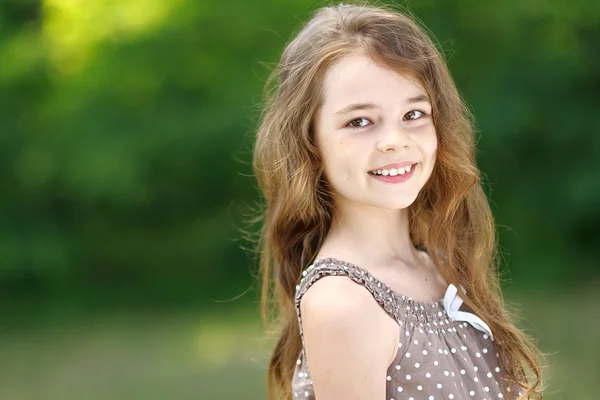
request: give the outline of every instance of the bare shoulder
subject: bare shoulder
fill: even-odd
[[[300,304],[306,355],[316,398],[372,399],[385,397],[385,378],[388,366],[395,352],[398,328],[396,322],[390,318],[376,301],[368,290],[347,277],[337,276],[325,276],[314,283],[302,298]]]

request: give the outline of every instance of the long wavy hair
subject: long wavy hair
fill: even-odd
[[[287,45],[265,85],[264,101],[253,154],[253,169],[265,202],[254,222],[259,222],[261,227],[257,242],[260,270],[262,320],[275,342],[267,373],[267,391],[269,400],[291,398],[291,384],[296,361],[302,346],[294,303],[295,289],[301,278],[302,271],[313,261],[330,228],[335,206],[332,193],[323,172],[322,160],[315,141],[313,123],[315,113],[323,101],[323,78],[329,67],[342,57],[359,52],[398,72],[415,78],[432,98],[432,114],[438,138],[437,158],[432,175],[409,209],[410,235],[414,244],[427,248],[434,264],[446,282],[463,285],[470,295],[463,300],[466,306],[488,323],[494,333],[504,377],[524,393],[520,398],[543,398],[540,361],[545,356],[526,333],[517,328],[503,301],[500,284],[498,248],[495,225],[488,201],[482,187],[480,172],[476,165],[474,118],[458,91],[442,56],[431,39],[410,12],[394,6],[363,3],[341,4],[320,8]]]

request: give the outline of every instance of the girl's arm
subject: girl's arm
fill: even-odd
[[[391,327],[389,317],[366,289],[346,277],[330,276],[322,278],[311,287],[302,298],[300,304],[305,345],[305,353],[313,385],[316,400],[370,400],[386,398],[386,379],[387,369],[397,349],[397,334]]]

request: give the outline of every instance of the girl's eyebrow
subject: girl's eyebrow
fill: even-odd
[[[381,109],[378,105],[371,103],[355,103],[346,106],[334,113],[335,116],[342,115],[346,115],[358,110]],[[405,104],[412,104],[422,102],[427,102],[431,104],[429,97],[425,94],[422,94],[406,99]]]

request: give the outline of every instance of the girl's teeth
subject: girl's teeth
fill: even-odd
[[[394,168],[388,170],[386,169],[381,170],[377,170],[373,173],[374,175],[393,176],[402,175],[409,172],[413,166],[409,165],[408,166],[399,168],[398,169]]]

